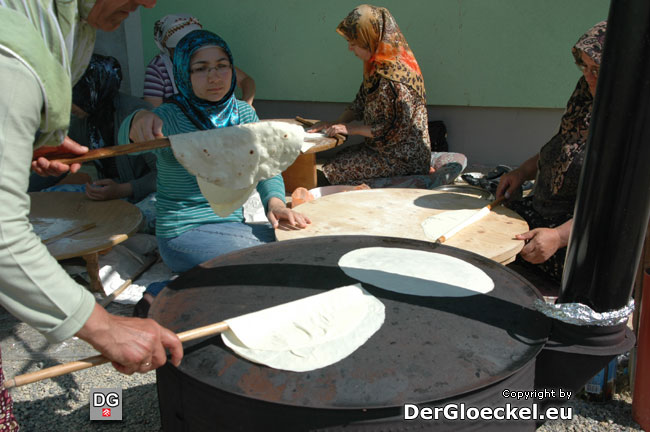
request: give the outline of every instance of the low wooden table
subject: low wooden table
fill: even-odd
[[[142,220],[142,214],[137,207],[123,200],[97,201],[90,200],[83,193],[67,192],[30,192],[31,206],[29,218],[34,228],[34,232],[43,239],[51,238],[72,228],[85,225],[89,223],[96,223],[93,228],[61,238],[46,245],[51,255],[58,260],[76,257],[82,257],[86,262],[91,291],[104,293],[99,275],[98,254],[124,241],[137,230]]]
[[[279,241],[316,236],[337,235],[365,235],[386,236],[431,241],[425,234],[421,224],[427,218],[443,211],[459,209],[479,209],[490,202],[469,194],[432,190],[391,188],[343,192],[325,196],[298,206],[295,210],[309,217],[312,222],[306,229],[292,229],[283,225],[274,231]],[[511,263],[524,245],[523,241],[514,239],[515,235],[528,231],[528,225],[517,213],[500,205],[488,215],[451,238],[444,244],[473,252],[503,264]]]
[[[300,154],[294,163],[282,173],[285,185],[286,194],[289,195],[298,187],[304,187],[308,189],[316,188],[317,184],[316,161],[316,153],[336,147],[342,144],[345,141],[341,138],[329,137],[317,139],[317,144],[304,153]],[[281,121],[301,125],[301,123],[293,119],[273,119],[273,121]]]

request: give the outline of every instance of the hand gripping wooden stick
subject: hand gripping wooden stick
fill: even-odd
[[[17,376],[11,379],[6,380],[3,386],[7,389],[33,383],[44,379],[51,378],[103,364],[109,362],[107,358],[101,355],[90,357],[84,359],[55,366],[38,371]],[[223,321],[176,334],[182,342],[184,342],[221,333],[228,330],[228,325]]]
[[[443,243],[451,237],[463,229],[472,224],[476,222],[488,214],[489,214],[492,209],[502,203],[505,198],[502,196],[479,210],[474,214],[468,218],[462,221],[449,230],[438,238],[434,243]]]

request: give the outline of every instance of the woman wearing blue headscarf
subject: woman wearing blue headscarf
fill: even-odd
[[[271,225],[251,225],[244,223],[243,210],[239,209],[226,217],[217,216],[201,193],[195,177],[178,162],[170,148],[156,149],[158,175],[157,179],[156,232],[160,254],[166,264],[173,272],[183,272],[203,262],[225,253],[273,241],[274,234]],[[197,30],[188,34],[178,43],[174,55],[174,73],[176,85],[179,91],[171,100],[157,108],[151,113],[142,111],[126,119],[120,131],[120,143],[129,142],[129,128],[136,130],[146,116],[162,124],[162,136],[226,127],[259,121],[254,110],[246,103],[235,98],[234,93],[236,82],[232,55],[226,42],[215,34],[204,30]],[[285,192],[282,177],[278,175],[258,183],[257,189],[267,212],[268,219],[275,227],[282,218],[301,228],[310,222],[307,218],[287,208],[284,201]]]

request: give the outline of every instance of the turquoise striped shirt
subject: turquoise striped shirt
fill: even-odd
[[[175,158],[171,148],[153,149],[157,157],[156,235],[165,238],[175,237],[190,229],[205,224],[227,222],[244,222],[242,207],[226,217],[221,217],[215,214],[207,201],[201,193],[195,177],[186,170]],[[198,131],[195,126],[175,104],[164,104],[152,111],[163,120],[163,134],[167,136],[177,134]],[[256,188],[266,209],[269,198],[276,197],[285,202],[285,189],[282,177],[278,174],[274,177],[259,182]],[[240,124],[251,123],[259,120],[254,110],[247,103],[237,100],[240,119]],[[129,116],[123,123],[120,132],[120,143],[128,143],[128,131],[133,116]]]

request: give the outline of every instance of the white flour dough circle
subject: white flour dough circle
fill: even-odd
[[[229,330],[221,334],[224,343],[243,358],[278,369],[300,372],[322,368],[345,358],[366,342],[383,324],[385,317],[384,305],[357,284],[331,290],[324,293],[238,317],[226,320]]]
[[[455,210],[445,211],[427,218],[421,223],[423,229],[426,237],[434,241],[462,222],[473,216],[480,209],[461,209],[459,210]]]
[[[411,295],[422,296],[449,297],[461,297],[488,293],[494,289],[494,282],[487,274],[477,267],[457,258],[442,254],[401,248],[370,247],[357,249],[347,253],[340,258],[338,264],[345,274],[362,282],[395,292]]]

